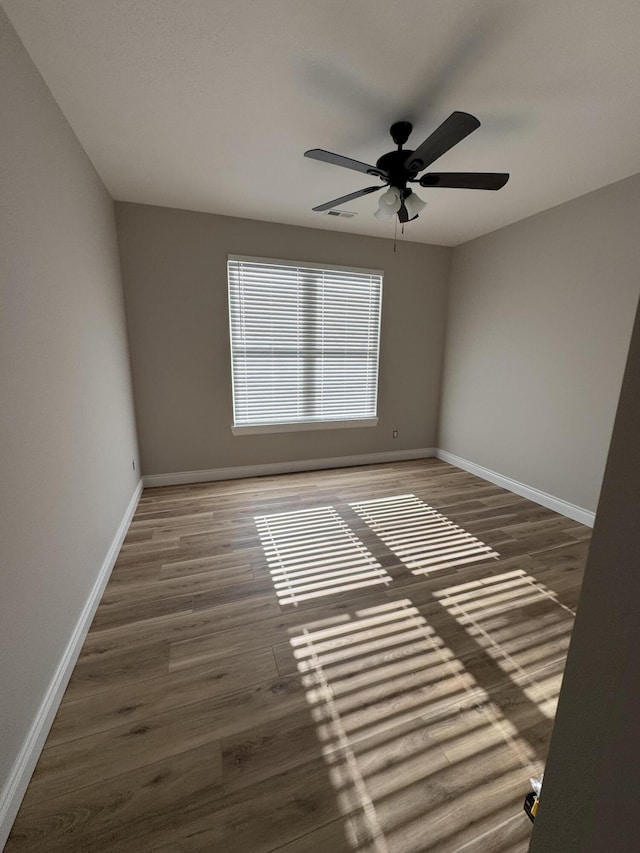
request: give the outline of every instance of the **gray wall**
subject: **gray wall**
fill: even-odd
[[[640,748],[637,711],[640,706],[640,669],[637,658],[640,647],[640,620],[637,613],[640,596],[640,316],[639,310],[629,354],[604,480],[558,707],[546,770],[542,797],[531,846],[532,853],[601,853],[608,850],[618,853],[635,853],[638,849],[638,771]]]
[[[139,475],[132,470],[136,444],[113,203],[4,14],[0,8],[0,162],[2,169],[0,199],[0,560],[0,789],[4,785],[45,691],[65,649],[133,493]]]
[[[445,450],[591,511],[596,507],[640,285],[640,176],[632,177],[453,249],[439,444]]]
[[[394,255],[392,241],[150,206],[118,203],[116,208],[130,342],[143,473],[152,474],[342,456],[382,451],[423,448],[434,445],[441,370],[447,278],[451,249],[401,242]],[[377,427],[273,434],[233,436],[228,325],[226,262],[228,253],[384,269],[379,395],[379,423]],[[391,438],[394,427],[400,431],[398,439]]]

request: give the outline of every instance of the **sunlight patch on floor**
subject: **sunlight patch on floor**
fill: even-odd
[[[290,643],[306,693],[352,848],[381,853],[425,850],[425,839],[421,833],[428,813],[429,844],[466,844],[497,820],[496,814],[513,815],[516,801],[526,789],[528,777],[542,768],[538,756],[511,719],[480,685],[409,600],[404,599],[357,611],[353,617],[291,629]],[[518,690],[511,693],[507,679],[503,689],[505,706],[519,705]],[[452,821],[451,803],[454,796],[461,814]],[[521,824],[520,833],[529,831],[526,824]]]
[[[552,720],[554,716],[573,624],[573,611],[557,600],[557,596],[540,582],[521,569],[497,575],[492,575],[467,583],[456,585],[434,592],[434,596],[469,634],[496,662],[500,668],[520,685],[527,696],[537,703],[541,711]]]
[[[456,568],[473,563],[499,557],[498,553],[412,494],[408,494],[349,504],[350,506],[393,553],[416,575],[427,574],[441,570]]]
[[[332,506],[254,517],[276,593],[281,604],[296,604],[301,601],[391,582],[391,578]]]

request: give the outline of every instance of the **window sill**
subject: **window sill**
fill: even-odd
[[[284,433],[302,431],[324,430],[348,428],[355,428],[372,427],[378,425],[378,417],[350,420],[316,421],[239,426],[231,426],[231,430],[234,435],[270,433]]]

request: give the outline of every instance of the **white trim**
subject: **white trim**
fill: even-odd
[[[316,470],[366,465],[433,457],[436,452],[434,448],[420,448],[412,450],[389,451],[341,457],[273,463],[215,469],[148,475],[143,477],[144,487],[155,487],[255,477]]]
[[[497,485],[587,526],[593,527],[595,519],[595,513],[491,470],[441,449],[436,449],[435,456],[440,459]]]
[[[231,430],[234,435],[269,433],[278,433],[332,429],[372,427],[378,425],[378,417],[344,420],[314,421],[248,425],[232,425]]]
[[[367,275],[384,276],[384,270],[378,270],[323,263],[306,262],[293,260],[270,258],[236,255],[228,254],[228,262],[253,263],[263,265],[269,265],[286,266],[294,268],[302,268],[320,270],[334,270],[342,272],[356,273]]]
[[[142,478],[138,483],[99,571],[97,578],[67,645],[48,686],[8,778],[0,794],[0,850],[3,849],[61,701],[95,612],[99,603],[131,521],[143,488]]]

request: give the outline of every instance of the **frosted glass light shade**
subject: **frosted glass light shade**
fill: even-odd
[[[388,209],[388,205],[384,207],[381,207],[375,211],[374,216],[376,218],[380,221],[389,222],[393,220],[396,214],[396,213]]]
[[[394,187],[390,187],[380,198],[379,203],[382,210],[388,210],[392,213],[396,213],[399,211],[401,204],[401,198],[399,190]]]
[[[420,213],[425,208],[427,203],[420,199],[413,191],[404,201],[409,218],[412,219]]]

